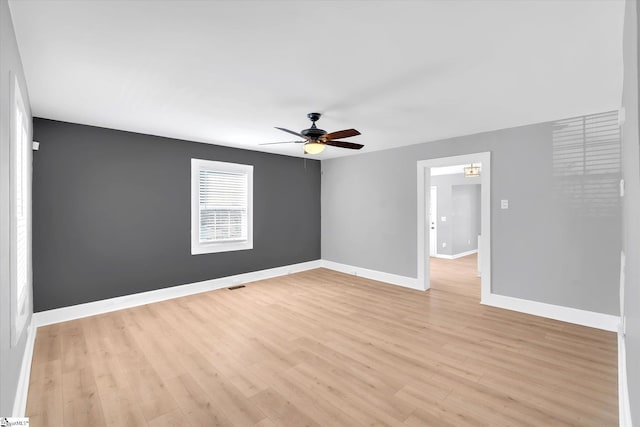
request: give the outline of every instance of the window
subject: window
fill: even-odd
[[[192,211],[191,228],[191,251],[193,255],[198,254],[253,249],[252,218],[253,166],[238,164],[196,159],[191,160],[191,206]]]
[[[557,196],[561,198],[562,202],[576,209],[580,215],[595,217],[619,217],[621,203],[619,185],[621,174],[622,153],[621,148],[621,130],[618,121],[618,110],[555,121],[552,124],[553,164],[554,190]]]
[[[28,117],[17,78],[14,78],[13,116],[11,130],[11,167],[12,171],[11,206],[11,267],[12,299],[11,303],[13,327],[11,331],[12,339],[12,345],[16,344],[22,333],[28,316],[27,303],[28,292],[30,281],[29,267],[30,261],[30,210],[31,184],[30,180],[31,166],[30,146],[28,135]]]

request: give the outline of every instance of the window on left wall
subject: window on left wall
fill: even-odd
[[[11,263],[12,319],[13,325],[11,333],[12,339],[12,346],[16,344],[22,334],[28,315],[27,303],[28,299],[30,278],[30,251],[31,233],[30,226],[31,204],[31,160],[29,138],[28,115],[23,99],[18,79],[14,76],[13,105],[11,131],[11,160],[12,170],[11,179],[12,183],[11,196]]]
[[[200,254],[253,249],[253,166],[248,165],[197,159],[191,159],[191,251],[193,255]]]

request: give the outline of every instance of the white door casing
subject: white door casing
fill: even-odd
[[[417,199],[418,221],[417,228],[418,232],[417,245],[418,281],[420,288],[425,290],[430,288],[430,280],[429,276],[430,260],[426,254],[430,247],[430,231],[428,213],[432,191],[427,191],[431,186],[431,168],[465,164],[478,163],[482,164],[481,179],[481,246],[477,250],[482,253],[481,262],[481,303],[485,302],[491,295],[491,208],[490,186],[491,178],[491,152],[485,152],[417,161]]]

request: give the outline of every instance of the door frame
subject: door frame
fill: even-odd
[[[468,154],[417,161],[417,183],[418,237],[417,241],[418,245],[417,251],[418,281],[420,288],[426,290],[430,288],[430,270],[429,243],[430,235],[427,216],[430,199],[431,175],[431,168],[464,164],[482,163],[481,178],[481,235],[479,251],[481,255],[481,303],[485,303],[490,298],[491,290],[491,181],[490,173],[491,169],[491,152],[480,152]]]

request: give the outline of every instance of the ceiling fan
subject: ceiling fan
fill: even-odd
[[[259,144],[262,145],[267,145],[289,143],[304,143],[304,150],[305,154],[318,154],[325,150],[327,145],[343,148],[354,149],[360,150],[364,145],[343,141],[336,140],[342,138],[346,138],[360,135],[360,132],[354,129],[349,129],[328,133],[324,130],[316,127],[316,122],[321,118],[321,113],[310,113],[306,116],[313,122],[310,128],[302,130],[300,133],[283,128],[276,127],[276,129],[298,136],[304,139],[300,141],[290,141],[267,143]]]

